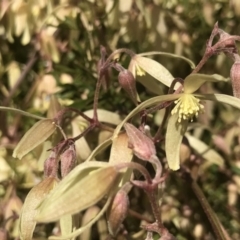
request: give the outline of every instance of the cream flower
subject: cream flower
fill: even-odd
[[[203,112],[204,107],[201,103],[200,105],[200,100],[198,99],[192,94],[183,93],[183,95],[181,96],[174,102],[176,105],[173,109],[171,113],[172,115],[174,114],[178,114],[178,120],[179,124],[182,120],[189,120],[192,122],[194,117],[197,117],[199,113]]]

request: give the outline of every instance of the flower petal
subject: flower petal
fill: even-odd
[[[181,121],[181,123],[178,123],[178,114],[175,114],[170,116],[167,127],[166,137],[165,148],[167,160],[170,169],[175,171],[179,169],[180,167],[180,148],[184,134],[186,130],[188,124],[188,120]]]
[[[200,99],[207,100],[217,101],[221,103],[226,103],[230,105],[239,109],[240,109],[240,99],[239,99],[235,97],[223,94],[195,94],[193,95]]]
[[[133,59],[136,61],[137,65],[141,68],[146,72],[159,81],[165,85],[169,87],[174,79],[174,78],[168,70],[162,65],[156,61],[152,59],[144,57],[138,56],[140,55],[135,55]],[[175,87],[176,90],[180,84],[176,84]]]
[[[217,74],[210,75],[202,74],[197,73],[197,74],[194,73],[187,76],[184,81],[184,92],[189,94],[194,92],[200,88],[205,82],[226,82],[229,80],[222,76]]]

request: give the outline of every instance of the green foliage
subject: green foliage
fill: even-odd
[[[166,0],[72,1],[68,0],[46,1],[3,0],[0,4],[0,205],[1,239],[82,239],[162,239],[239,239],[240,226],[239,207],[240,179],[239,119],[240,115],[239,83],[240,77],[237,30],[240,26],[240,1],[197,1]]]

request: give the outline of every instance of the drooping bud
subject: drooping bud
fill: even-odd
[[[136,83],[135,79],[133,75],[129,70],[125,69],[119,72],[118,79],[119,83],[124,90],[126,91],[129,96],[137,106],[138,103],[137,100],[137,96]]]
[[[220,38],[220,41],[222,41],[221,47],[227,49],[228,49],[230,54],[237,53],[237,47],[235,41],[236,40],[231,39],[231,35],[221,29],[218,29],[219,34]]]
[[[141,159],[143,160],[147,160],[149,161],[152,155],[156,155],[156,151],[155,146],[152,140],[142,132],[134,126],[132,124],[126,123],[124,125],[126,131],[129,138],[129,147],[133,149],[135,155]]]
[[[60,158],[61,160],[61,175],[63,179],[75,166],[76,162],[76,153],[75,146],[76,145],[72,144],[61,154]]]
[[[57,178],[58,163],[56,158],[56,154],[55,151],[51,151],[51,152],[48,158],[45,160],[44,165],[44,174],[45,178],[50,177]]]
[[[122,223],[126,217],[127,215],[128,210],[129,202],[128,196],[126,191],[122,189],[120,189],[115,196],[108,216],[108,227],[110,234],[114,237],[116,236],[120,229]]]
[[[230,71],[230,76],[232,84],[233,91],[233,95],[238,98],[240,98],[240,61],[235,61]]]

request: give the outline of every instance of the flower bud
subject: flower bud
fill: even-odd
[[[230,71],[230,76],[232,84],[233,91],[233,95],[238,98],[240,98],[240,61],[236,61],[232,66],[232,67]]]
[[[127,192],[122,189],[120,189],[115,196],[109,213],[108,220],[108,227],[109,231],[112,236],[116,236],[120,229],[122,223],[126,217],[127,215],[129,203]]]
[[[220,37],[220,41],[223,41],[222,47],[227,48],[232,48],[233,50],[237,49],[236,46],[236,44],[234,40],[232,38],[231,40],[231,35],[227,33],[222,30],[219,30]]]
[[[51,151],[51,152],[48,158],[45,160],[44,165],[44,174],[45,178],[48,177],[57,177],[58,161],[57,163],[56,155],[55,151]]]
[[[125,69],[119,72],[118,79],[119,83],[121,86],[127,93],[136,105],[138,104],[137,101],[137,97],[136,82],[134,77],[132,73],[128,70]]]
[[[75,166],[76,162],[76,154],[75,145],[73,144],[71,144],[67,150],[62,153],[60,157],[61,161],[61,175],[63,179]]]
[[[138,129],[131,124],[127,123],[125,123],[124,126],[129,139],[129,147],[133,149],[135,155],[141,159],[144,160],[150,160],[150,159],[152,155],[156,155],[156,151],[155,146],[152,140]]]

